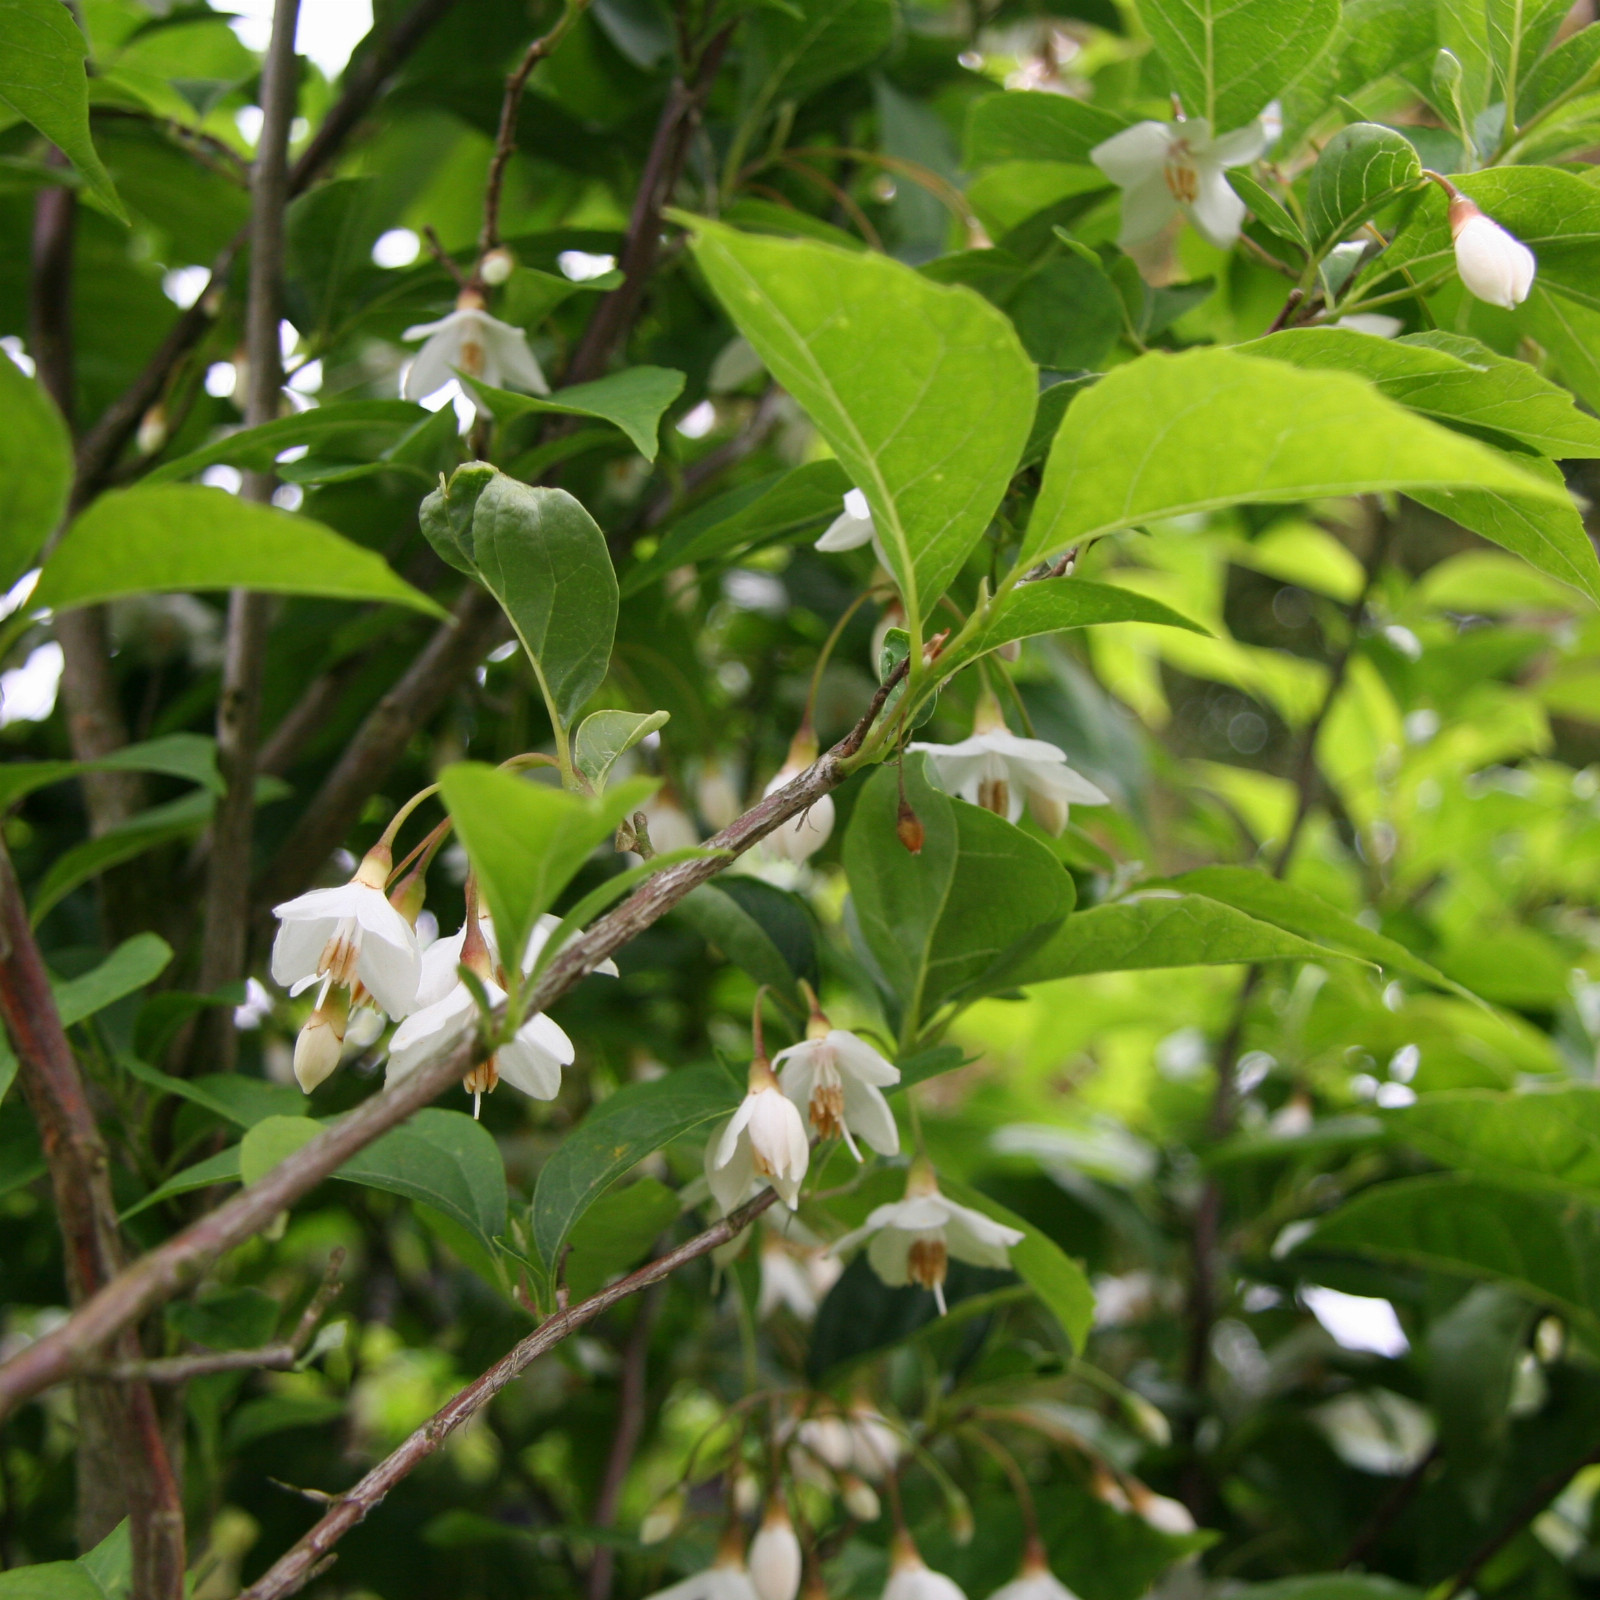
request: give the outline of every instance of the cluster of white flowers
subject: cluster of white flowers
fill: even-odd
[[[421,949],[414,924],[421,906],[420,878],[414,874],[389,894],[385,888],[393,860],[387,843],[370,850],[348,884],[311,891],[274,908],[280,924],[271,959],[272,977],[293,995],[320,984],[314,1010],[297,1037],[293,1068],[302,1089],[309,1094],[336,1070],[348,1042],[375,1043],[385,1016],[400,1022],[390,1041],[385,1083],[393,1084],[455,1048],[477,1026],[481,1015],[477,998],[460,974],[463,967],[472,971],[491,1006],[506,998],[505,973],[490,917],[476,914],[475,896],[470,894],[466,923],[455,933]],[[502,1080],[532,1097],[551,1100],[559,1090],[562,1071],[576,1056],[571,1040],[549,1017],[536,1013],[524,1021],[513,1038],[468,1074],[463,1083],[477,1103]],[[521,958],[521,972],[530,974],[559,920],[546,914],[535,924]],[[608,960],[595,970],[615,976],[617,967]],[[358,1031],[354,1017],[367,1019]]]

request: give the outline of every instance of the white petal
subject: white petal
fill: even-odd
[[[1140,184],[1154,174],[1159,176],[1173,140],[1173,131],[1168,125],[1152,121],[1135,124],[1097,145],[1089,153],[1091,162],[1119,187],[1127,188]]]
[[[909,1283],[908,1261],[914,1235],[901,1229],[890,1228],[878,1232],[873,1237],[867,1251],[868,1260],[880,1279],[889,1287],[901,1287]]]
[[[1241,128],[1220,136],[1201,149],[1196,150],[1203,158],[1223,167],[1233,167],[1249,164],[1263,155],[1275,137],[1263,116]],[[1282,125],[1280,113],[1277,124],[1280,133]]]
[[[571,1065],[575,1059],[575,1049],[571,1040],[555,1022],[543,1013],[537,1013],[525,1022],[516,1037],[526,1039],[561,1065],[566,1066]]]
[[[722,1214],[726,1215],[743,1203],[749,1194],[755,1176],[748,1138],[737,1138],[726,1160],[720,1161],[722,1139],[714,1134],[707,1146],[706,1176],[709,1186]]]
[[[717,1145],[713,1164],[720,1169],[732,1160],[741,1135],[751,1121],[754,1096],[747,1094],[726,1124]]]
[[[851,1132],[863,1140],[882,1156],[897,1155],[900,1147],[897,1125],[887,1101],[879,1089],[852,1076],[844,1078],[844,1119]]]
[[[513,1039],[496,1052],[496,1066],[500,1079],[532,1098],[551,1101],[560,1091],[563,1061],[542,1047],[533,1028],[525,1025]]]
[[[825,553],[836,553],[855,549],[867,543],[873,538],[874,524],[870,515],[864,518],[853,516],[847,511],[834,519],[815,543],[814,548]]]
[[[1164,173],[1158,172],[1155,176],[1125,190],[1123,195],[1118,240],[1119,246],[1127,252],[1160,238],[1168,225],[1176,219],[1180,211],[1168,187]]]
[[[1526,299],[1535,275],[1536,263],[1530,250],[1488,217],[1480,214],[1471,217],[1455,236],[1455,249],[1458,271],[1465,286],[1476,298],[1511,310]]]
[[[1221,167],[1206,163],[1197,168],[1199,187],[1196,199],[1185,211],[1197,230],[1208,242],[1220,248],[1231,246],[1238,238],[1246,211],[1245,205],[1228,184]]]
[[[337,924],[337,919],[297,918],[281,923],[274,941],[271,958],[271,975],[276,983],[287,988],[315,980],[318,961],[329,936]]]
[[[773,1059],[773,1068],[778,1074],[783,1093],[800,1108],[809,1107],[818,1064],[820,1042],[808,1040],[779,1052]]]
[[[464,985],[459,985],[453,992],[438,1002],[404,1019],[391,1039],[385,1081],[392,1086],[422,1065],[447,1053],[469,1033],[476,1022],[477,1010],[475,1001]]]
[[[433,394],[454,380],[460,352],[460,335],[455,329],[446,329],[431,337],[411,363],[406,373],[401,397],[410,400],[419,400]]]
[[[461,325],[465,314],[456,309],[440,319],[430,323],[415,325],[404,330],[401,336],[404,341],[411,342],[428,339],[444,330],[454,330]]]
[[[867,1042],[848,1030],[836,1029],[830,1031],[825,1042],[832,1047],[841,1072],[847,1077],[853,1076],[863,1083],[883,1087],[899,1083],[901,1074],[899,1068],[889,1062]]]
[[[483,332],[487,349],[497,358],[504,378],[533,394],[547,395],[551,392],[544,375],[528,344],[526,336],[522,329],[489,317],[484,317]]]
[[[953,1257],[986,1267],[1004,1268],[1010,1265],[1008,1250],[1026,1238],[1022,1232],[998,1223],[974,1210],[952,1204],[950,1218],[946,1226],[947,1245]]]
[[[436,1003],[452,992],[459,984],[458,970],[465,937],[465,929],[436,940],[422,954],[420,960],[420,974],[412,1011],[420,1011]]]

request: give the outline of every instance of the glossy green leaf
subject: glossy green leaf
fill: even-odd
[[[0,503],[0,592],[11,587],[26,571],[64,514],[75,470],[71,438],[60,413],[41,386],[7,357],[0,361],[0,410],[6,425],[0,432],[0,479],[7,487]]]
[[[1243,169],[1229,170],[1227,182],[1260,224],[1272,233],[1304,250],[1307,246],[1304,231],[1279,200]]]
[[[1593,1332],[1600,1332],[1600,1212],[1560,1196],[1527,1192],[1453,1174],[1408,1179],[1371,1186],[1320,1221],[1305,1247],[1321,1252],[1345,1252],[1496,1283],[1569,1313]]]
[[[856,923],[878,977],[894,1000],[904,1040],[914,1040],[921,1025],[947,1000],[973,997],[1009,983],[1073,907],[1073,883],[1049,849],[1000,817],[944,795],[929,782],[922,756],[912,754],[904,760],[905,795],[924,827],[924,849],[914,857],[900,844],[896,832],[899,792],[896,771],[886,767],[873,774],[857,799],[842,849]]]
[[[1251,868],[1219,866],[1194,870],[1172,879],[1173,887],[1218,901],[1258,919],[1307,938],[1324,941],[1339,950],[1471,999],[1470,993],[1396,941],[1363,926],[1310,891]]]
[[[580,1218],[617,1178],[670,1141],[731,1113],[740,1101],[737,1087],[722,1068],[710,1065],[674,1070],[654,1080],[627,1085],[594,1107],[540,1170],[533,1201],[532,1217],[535,1242],[547,1269],[559,1260],[562,1247]]]
[[[1055,934],[1025,962],[1015,981],[1021,984],[1097,972],[1287,960],[1326,959],[1330,952],[1320,945],[1205,896],[1162,889],[1145,891],[1071,915]]]
[[[1518,101],[1520,87],[1571,8],[1560,0],[1484,0],[1489,48],[1502,89],[1501,98],[1511,105]]]
[[[1238,347],[1241,351],[1305,367],[1345,370],[1366,378],[1385,396],[1436,420],[1504,443],[1510,441],[1557,459],[1600,457],[1600,420],[1576,409],[1571,394],[1542,376],[1528,363],[1501,356],[1472,338],[1436,331],[1389,340],[1345,328],[1290,329]]]
[[[873,61],[892,40],[895,14],[889,0],[811,0],[804,6],[771,5],[754,8],[744,25],[741,101],[747,126],[755,127],[766,112],[786,100],[798,101]]]
[[[1311,244],[1321,251],[1348,237],[1395,199],[1416,189],[1421,182],[1421,164],[1414,146],[1396,131],[1371,123],[1355,123],[1341,129],[1323,148],[1312,171],[1307,191],[1306,208]]]
[[[62,1026],[69,1026],[80,1022],[153,981],[170,963],[173,953],[166,941],[152,933],[143,933],[126,940],[97,966],[81,976],[52,985]]]
[[[0,56],[0,101],[14,109],[72,161],[96,196],[119,219],[127,223],[128,217],[89,135],[88,81],[84,65],[89,46],[72,12],[57,0],[0,0],[0,37],[6,44]]]
[[[502,425],[528,414],[545,413],[597,418],[618,427],[648,461],[656,460],[660,419],[685,386],[683,372],[650,366],[632,367],[593,382],[570,386],[543,397],[493,388],[469,377],[466,382]]]
[[[564,490],[528,486],[482,463],[468,463],[423,501],[420,516],[424,533],[447,560],[478,577],[502,605],[524,647],[551,710],[567,727],[604,679],[609,666],[618,608],[618,589],[604,535],[583,506]]]
[[[441,795],[472,861],[504,950],[523,949],[535,919],[548,909],[595,848],[610,838],[621,821],[645,801],[657,785],[650,779],[632,779],[611,789],[601,798],[589,799],[478,763],[459,763],[446,768],[440,776]]]
[[[1521,124],[1558,97],[1576,89],[1592,78],[1600,64],[1600,23],[1591,23],[1563,41],[1530,68],[1523,64],[1517,96],[1518,120]]]
[[[803,1004],[797,982],[803,978],[815,987],[819,981],[816,929],[811,911],[798,896],[757,879],[725,876],[715,882],[699,886],[675,907],[674,914],[694,928],[707,942],[761,983],[770,986],[797,1007]]]
[[[977,168],[1013,160],[1058,162],[1079,165],[1087,164],[1092,149],[1128,126],[1128,118],[1115,111],[1069,96],[1040,91],[1016,91],[990,94],[973,102],[967,121],[966,158],[968,167]]]
[[[624,1188],[605,1192],[589,1206],[570,1233],[571,1248],[564,1266],[565,1279],[572,1301],[583,1300],[605,1285],[611,1278],[637,1265],[649,1252],[654,1241],[679,1217],[681,1207],[677,1195],[654,1178],[646,1176]]]
[[[217,794],[224,788],[216,764],[214,740],[201,734],[179,733],[126,746],[106,757],[92,762],[53,761],[45,762],[19,762],[0,767],[0,810],[6,809],[36,790],[90,771],[143,771],[187,779]]]
[[[909,611],[925,616],[963,564],[999,502],[1027,437],[1036,397],[1035,373],[1004,316],[968,289],[940,287],[884,255],[856,255],[817,244],[740,235],[714,224],[696,222],[695,257],[731,316],[774,376],[805,408],[857,487],[865,494]]]
[[[1471,485],[1554,501],[1565,496],[1488,446],[1451,432],[1397,405],[1348,372],[1301,370],[1214,347],[1172,356],[1154,352],[1117,369],[1073,401],[1052,449],[1020,559],[1031,563],[1091,537],[1154,520],[1236,503],[1285,501],[1382,490]]]
[[[1009,1249],[1011,1265],[1036,1293],[1061,1326],[1075,1352],[1084,1351],[1093,1320],[1095,1297],[1082,1267],[1041,1230],[981,1192],[947,1176],[940,1179],[941,1189],[953,1200],[978,1211],[997,1222],[1025,1233],[1023,1241]]]
[[[573,762],[597,793],[602,792],[616,760],[650,734],[665,726],[671,714],[663,710],[645,714],[614,710],[603,710],[590,714],[579,726],[573,742]]]
[[[446,614],[435,602],[396,576],[381,558],[310,519],[242,500],[217,489],[186,485],[163,485],[114,491],[99,498],[75,519],[47,563],[29,604],[59,611],[141,593],[237,588],[404,605],[439,618]]]
[[[1239,128],[1263,109],[1325,47],[1339,20],[1339,0],[1304,0],[1290,7],[1273,0],[1140,0],[1139,13],[1169,71],[1189,117],[1205,117],[1216,134]]]

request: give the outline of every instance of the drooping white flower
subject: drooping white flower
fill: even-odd
[[[422,953],[421,972],[413,1011],[419,1011],[441,1000],[460,984],[458,972],[468,928],[464,925],[456,933],[439,938]],[[531,974],[546,943],[559,926],[561,919],[551,914],[543,914],[535,921],[524,950],[521,968],[524,975]],[[478,922],[492,971],[503,965],[492,918],[489,914],[480,911]],[[618,976],[618,967],[609,957],[592,970],[599,974]]]
[[[1130,1479],[1127,1484],[1127,1491],[1133,1510],[1152,1528],[1172,1536],[1182,1536],[1195,1533],[1197,1525],[1189,1509],[1176,1499],[1158,1494],[1136,1479]]]
[[[1036,1539],[1030,1539],[1024,1554],[1017,1577],[995,1591],[988,1600],[1078,1600],[1077,1596],[1051,1572],[1045,1552]]]
[[[1527,246],[1486,215],[1466,196],[1453,192],[1448,210],[1458,272],[1465,287],[1478,299],[1510,310],[1527,299],[1536,273],[1536,259]]]
[[[1203,118],[1167,123],[1143,121],[1105,140],[1090,151],[1090,159],[1123,193],[1119,246],[1131,254],[1156,240],[1181,216],[1187,218],[1210,244],[1226,249],[1238,238],[1247,208],[1226,182],[1225,169],[1254,162],[1269,146],[1282,120],[1273,121],[1270,107],[1257,120],[1239,129],[1213,137],[1209,122]]]
[[[774,1059],[784,1093],[807,1113],[811,1128],[821,1138],[842,1137],[857,1161],[862,1160],[854,1139],[856,1134],[881,1155],[892,1156],[899,1152],[898,1128],[881,1088],[900,1082],[900,1071],[851,1031],[832,1028],[814,1002],[806,1040],[780,1051]]]
[[[868,1259],[882,1281],[891,1288],[913,1283],[934,1293],[941,1315],[947,1310],[943,1290],[950,1257],[984,1267],[1005,1269],[1009,1264],[1009,1249],[1022,1241],[1025,1234],[942,1196],[931,1164],[919,1156],[909,1171],[904,1199],[874,1208],[864,1225],[839,1239],[832,1248],[840,1254],[868,1240]]]
[[[891,1573],[883,1594],[883,1600],[966,1600],[964,1593],[952,1579],[927,1567],[907,1532],[902,1531],[896,1534],[891,1553]]]
[[[760,1529],[751,1543],[748,1558],[749,1578],[759,1600],[794,1600],[799,1590],[802,1573],[802,1551],[785,1506],[777,1495],[769,1504]]]
[[[840,1263],[819,1242],[802,1243],[769,1226],[762,1231],[761,1278],[757,1315],[764,1319],[784,1306],[802,1321],[811,1321],[815,1316],[821,1301],[841,1273]],[[799,1233],[799,1224],[791,1219],[790,1228]]]
[[[797,1208],[799,1188],[809,1163],[809,1145],[799,1111],[783,1093],[759,1042],[748,1072],[748,1091],[743,1101],[715,1139],[715,1153],[708,1158],[707,1175],[714,1194],[725,1213],[741,1203],[753,1177],[767,1180],[791,1211]]]
[[[742,1536],[736,1525],[731,1525],[722,1538],[713,1565],[655,1593],[647,1600],[758,1600],[744,1561]]]
[[[406,341],[425,340],[405,375],[402,398],[420,400],[452,382],[458,371],[496,388],[511,384],[538,395],[549,394],[549,386],[522,330],[487,314],[482,297],[470,289],[461,292],[455,310],[438,321],[406,328],[402,336]]]
[[[272,950],[271,970],[274,980],[295,995],[319,982],[318,1009],[326,1001],[330,988],[354,989],[359,983],[389,1016],[402,1017],[414,1002],[420,974],[420,960],[414,928],[386,897],[384,888],[392,859],[388,846],[378,845],[366,855],[351,881],[338,887],[314,890],[273,908],[280,925]]]
[[[889,564],[877,530],[869,502],[861,490],[852,487],[844,496],[844,508],[816,542],[814,548],[825,553],[837,553],[854,549],[870,542],[880,565],[887,568]]]
[[[832,795],[822,794],[803,811],[783,822],[761,841],[764,849],[782,859],[801,865],[828,841],[834,825],[835,811]],[[784,764],[764,789],[764,798],[776,793],[809,767],[817,757],[816,741],[808,720],[795,735]]]
[[[876,1522],[881,1514],[881,1502],[876,1492],[870,1484],[858,1476],[847,1472],[840,1478],[840,1494],[846,1509],[853,1518],[864,1523]]]
[[[900,1432],[864,1398],[858,1398],[849,1408],[848,1423],[852,1440],[853,1458],[856,1471],[868,1480],[878,1481],[895,1467],[904,1449],[904,1441]]]
[[[822,1463],[837,1472],[846,1470],[853,1462],[854,1443],[849,1424],[838,1413],[825,1411],[813,1414],[800,1421],[796,1429],[796,1437],[799,1443]]]
[[[1046,741],[1016,736],[1005,727],[998,704],[987,693],[980,700],[971,737],[952,745],[912,742],[908,749],[926,754],[935,781],[947,791],[1016,823],[1026,803],[1040,827],[1057,836],[1067,825],[1070,804],[1108,805],[1108,796],[1069,766],[1063,751]]]

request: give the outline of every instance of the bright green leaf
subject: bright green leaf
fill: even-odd
[[[1044,92],[1015,91],[993,93],[974,102],[967,121],[966,158],[968,167],[977,168],[1008,161],[1046,161],[1081,165],[1088,164],[1091,149],[1129,126],[1127,116],[1070,96]]]
[[[45,762],[19,762],[0,767],[0,811],[8,808],[35,790],[91,771],[134,771],[153,772],[189,780],[216,794],[224,789],[216,764],[214,740],[204,735],[181,733],[126,746],[106,757],[90,762],[55,761]]]
[[[619,427],[648,462],[656,460],[660,418],[684,388],[685,376],[681,371],[640,365],[591,382],[559,390],[548,396],[534,396],[494,388],[468,377],[466,382],[502,425],[521,416],[540,413],[594,417]]]
[[[143,933],[126,940],[95,968],[79,977],[52,985],[62,1026],[72,1026],[153,981],[170,963],[173,953],[166,941],[152,933]]]
[[[29,567],[65,511],[74,473],[72,441],[61,415],[42,387],[8,358],[0,360],[0,413],[6,420],[0,434],[0,480],[7,486],[0,502],[0,592],[11,587]],[[58,0],[45,0],[66,18],[65,27],[76,32]]]
[[[663,710],[645,714],[614,710],[603,710],[590,714],[579,726],[573,742],[573,761],[578,770],[598,793],[603,791],[612,768],[618,759],[650,734],[665,726],[671,714]]]
[[[1421,182],[1421,163],[1413,145],[1398,132],[1372,123],[1355,123],[1340,130],[1323,148],[1309,179],[1306,207],[1311,244],[1320,251],[1352,235],[1364,223],[1397,198],[1416,189]]]

